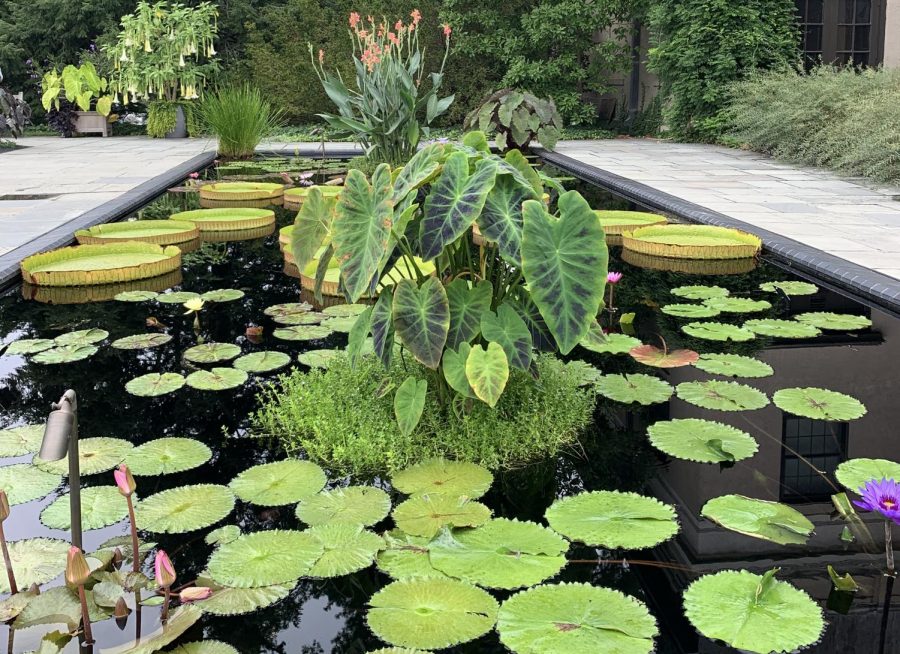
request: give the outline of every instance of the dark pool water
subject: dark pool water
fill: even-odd
[[[616,331],[622,314],[634,313],[633,329],[644,342],[711,352],[730,352],[755,356],[775,367],[774,377],[743,381],[768,393],[791,386],[818,386],[852,394],[868,406],[867,416],[839,429],[838,442],[819,434],[823,425],[793,424],[775,407],[740,413],[708,412],[673,398],[668,404],[630,411],[612,402],[599,401],[593,427],[581,439],[581,447],[555,460],[500,474],[486,501],[497,515],[539,520],[553,498],[587,489],[615,489],[648,492],[677,505],[683,535],[653,552],[627,552],[631,559],[653,559],[663,566],[570,564],[561,578],[618,588],[645,601],[660,622],[659,653],[736,651],[698,638],[681,614],[679,591],[699,574],[734,567],[760,572],[780,565],[781,575],[832,607],[826,564],[853,574],[862,587],[846,615],[827,607],[828,632],[814,652],[876,652],[883,591],[883,556],[840,541],[841,522],[832,519],[828,492],[817,476],[799,471],[781,445],[786,432],[809,459],[828,472],[840,460],[861,456],[896,458],[900,351],[900,320],[825,289],[813,296],[773,299],[774,308],[758,318],[817,310],[871,315],[873,327],[862,332],[836,333],[800,342],[758,338],[747,344],[726,344],[688,338],[677,329],[686,321],[661,314],[658,306],[674,300],[668,290],[686,284],[719,284],[739,296],[772,299],[757,288],[764,281],[796,279],[791,273],[765,262],[736,275],[686,273],[639,268],[621,260],[618,248],[612,248],[610,268],[626,275],[616,291],[617,312],[603,318]],[[240,389],[216,393],[186,388],[158,399],[130,396],[123,388],[130,379],[149,372],[186,371],[180,355],[198,339],[180,305],[114,302],[52,304],[25,298],[18,287],[0,298],[0,341],[52,337],[69,330],[96,327],[110,331],[109,340],[148,331],[147,319],[156,319],[174,339],[165,346],[137,352],[104,347],[87,361],[46,367],[17,356],[0,356],[0,427],[43,422],[52,403],[69,387],[79,393],[81,437],[112,436],[138,444],[167,435],[200,439],[214,450],[212,461],[188,473],[138,479],[140,496],[189,483],[227,483],[243,469],[283,456],[273,444],[248,436],[247,427],[263,377],[254,377]],[[366,601],[388,579],[373,569],[331,581],[301,581],[288,598],[269,608],[236,618],[203,617],[179,642],[216,637],[244,652],[361,654],[384,646],[365,626]],[[264,238],[207,245],[186,257],[180,290],[203,292],[223,287],[245,290],[243,299],[203,309],[200,330],[204,340],[239,344],[244,352],[270,348],[295,355],[306,349],[343,346],[347,338],[340,334],[307,345],[272,338],[273,323],[262,312],[268,305],[299,300],[299,281],[285,274],[276,232]],[[644,435],[648,423],[669,417],[708,417],[750,431],[761,443],[757,456],[730,468],[667,460],[650,447]],[[708,499],[727,492],[792,502],[816,523],[817,531],[808,548],[781,547],[724,531],[699,518],[699,509]],[[201,573],[212,550],[203,542],[206,531],[152,538],[171,554],[182,582]],[[292,507],[261,509],[238,501],[235,513],[220,524],[238,524],[244,532],[276,528],[300,528]],[[15,507],[4,527],[10,540],[38,536],[66,538],[68,534],[43,527],[38,516],[57,495]],[[572,354],[611,372],[653,372],[625,356],[601,356],[582,350]],[[94,625],[101,651],[134,638],[134,618],[121,631],[112,620]],[[168,193],[142,212],[148,218],[196,206],[193,193]],[[8,652],[30,652],[48,629],[40,626],[10,634]],[[505,651],[493,634],[447,652],[496,654]],[[127,530],[125,523],[84,534],[86,551]],[[697,369],[681,368],[660,373],[672,383],[709,377]],[[596,207],[625,207],[627,203],[583,186]],[[570,557],[620,559],[623,553],[573,548]],[[897,621],[890,617],[887,652],[900,650]],[[264,341],[257,346],[244,337],[247,325],[264,326]],[[157,609],[143,609],[144,634],[156,629]],[[110,472],[83,478],[84,486],[112,483]],[[278,227],[292,223],[293,213],[277,207]],[[715,319],[740,324],[743,315]],[[30,460],[23,457],[1,461],[1,465]]]

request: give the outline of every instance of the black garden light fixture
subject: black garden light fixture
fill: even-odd
[[[80,474],[78,440],[77,397],[75,391],[70,389],[65,392],[57,403],[52,404],[52,410],[47,420],[39,454],[39,458],[45,461],[59,461],[68,454],[69,474],[71,543],[82,550],[82,523],[80,485]]]

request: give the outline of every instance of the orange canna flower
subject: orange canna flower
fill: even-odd
[[[324,51],[323,49],[319,49],[318,55],[318,59],[320,64],[324,63]]]
[[[421,14],[419,10],[415,9],[411,12],[410,16],[412,17],[413,21],[413,26],[417,26],[421,19]]]
[[[400,42],[397,36],[394,32],[389,32],[387,36],[389,41],[394,45],[399,47],[400,43]]]
[[[449,38],[452,32],[452,27],[448,24],[444,24],[443,27],[443,33],[445,37]]]
[[[394,30],[399,33],[402,33],[404,26],[402,20],[399,20],[395,23]]]
[[[351,12],[349,19],[349,23],[351,28],[355,30],[357,26],[361,19],[360,15],[356,12]]]

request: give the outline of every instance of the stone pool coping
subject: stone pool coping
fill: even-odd
[[[850,293],[872,306],[900,316],[900,281],[888,276],[792,239],[707,208],[638,182],[559,153],[536,149],[541,159],[585,181],[596,185],[650,209],[661,211],[691,222],[735,228],[754,234],[763,239],[764,255],[801,276],[810,278],[834,289]]]

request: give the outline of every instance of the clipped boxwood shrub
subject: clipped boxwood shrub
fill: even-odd
[[[468,414],[457,414],[436,399],[436,384],[430,381],[424,413],[418,427],[407,437],[401,436],[393,410],[393,392],[380,393],[386,378],[396,387],[411,373],[426,378],[424,367],[397,361],[388,374],[376,357],[365,357],[353,371],[344,355],[331,360],[328,370],[296,371],[267,386],[259,398],[262,405],[252,418],[257,434],[276,437],[290,453],[301,451],[337,474],[369,475],[395,471],[435,455],[479,463],[493,469],[510,468],[555,455],[574,442],[592,418],[595,401],[592,393],[578,387],[578,379],[555,357],[543,356],[536,358],[538,377],[513,369],[505,390],[495,409],[475,400]]]

